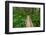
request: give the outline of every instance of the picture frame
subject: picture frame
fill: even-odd
[[[27,2],[15,1],[5,1],[5,34],[12,34],[25,33],[30,33],[41,32],[45,32],[45,3],[32,2]],[[12,18],[11,18],[13,14],[11,13],[13,13],[13,9],[12,8],[15,7],[29,7],[38,8],[36,7],[40,8],[40,19],[41,27],[37,28],[33,27],[34,28],[30,27],[32,28],[12,28],[13,23],[12,25],[13,21],[12,23]]]

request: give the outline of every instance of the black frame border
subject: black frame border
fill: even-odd
[[[41,3],[35,2],[28,2],[16,1],[5,1],[5,34],[13,34],[24,33],[30,33],[41,32],[45,32],[45,3]],[[28,4],[32,4],[43,5],[43,21],[44,19],[43,24],[43,30],[35,31],[29,31],[17,32],[9,32],[9,3],[17,3]]]

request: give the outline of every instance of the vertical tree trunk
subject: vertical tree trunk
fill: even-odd
[[[27,15],[26,22],[26,27],[32,27],[33,26],[32,21],[29,15]]]

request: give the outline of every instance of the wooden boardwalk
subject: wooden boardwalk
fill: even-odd
[[[33,24],[31,19],[29,15],[27,15],[26,22],[25,21],[26,27],[33,27]]]

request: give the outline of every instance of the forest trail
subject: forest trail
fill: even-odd
[[[33,25],[32,21],[29,15],[27,15],[26,22],[26,27],[32,27]]]

